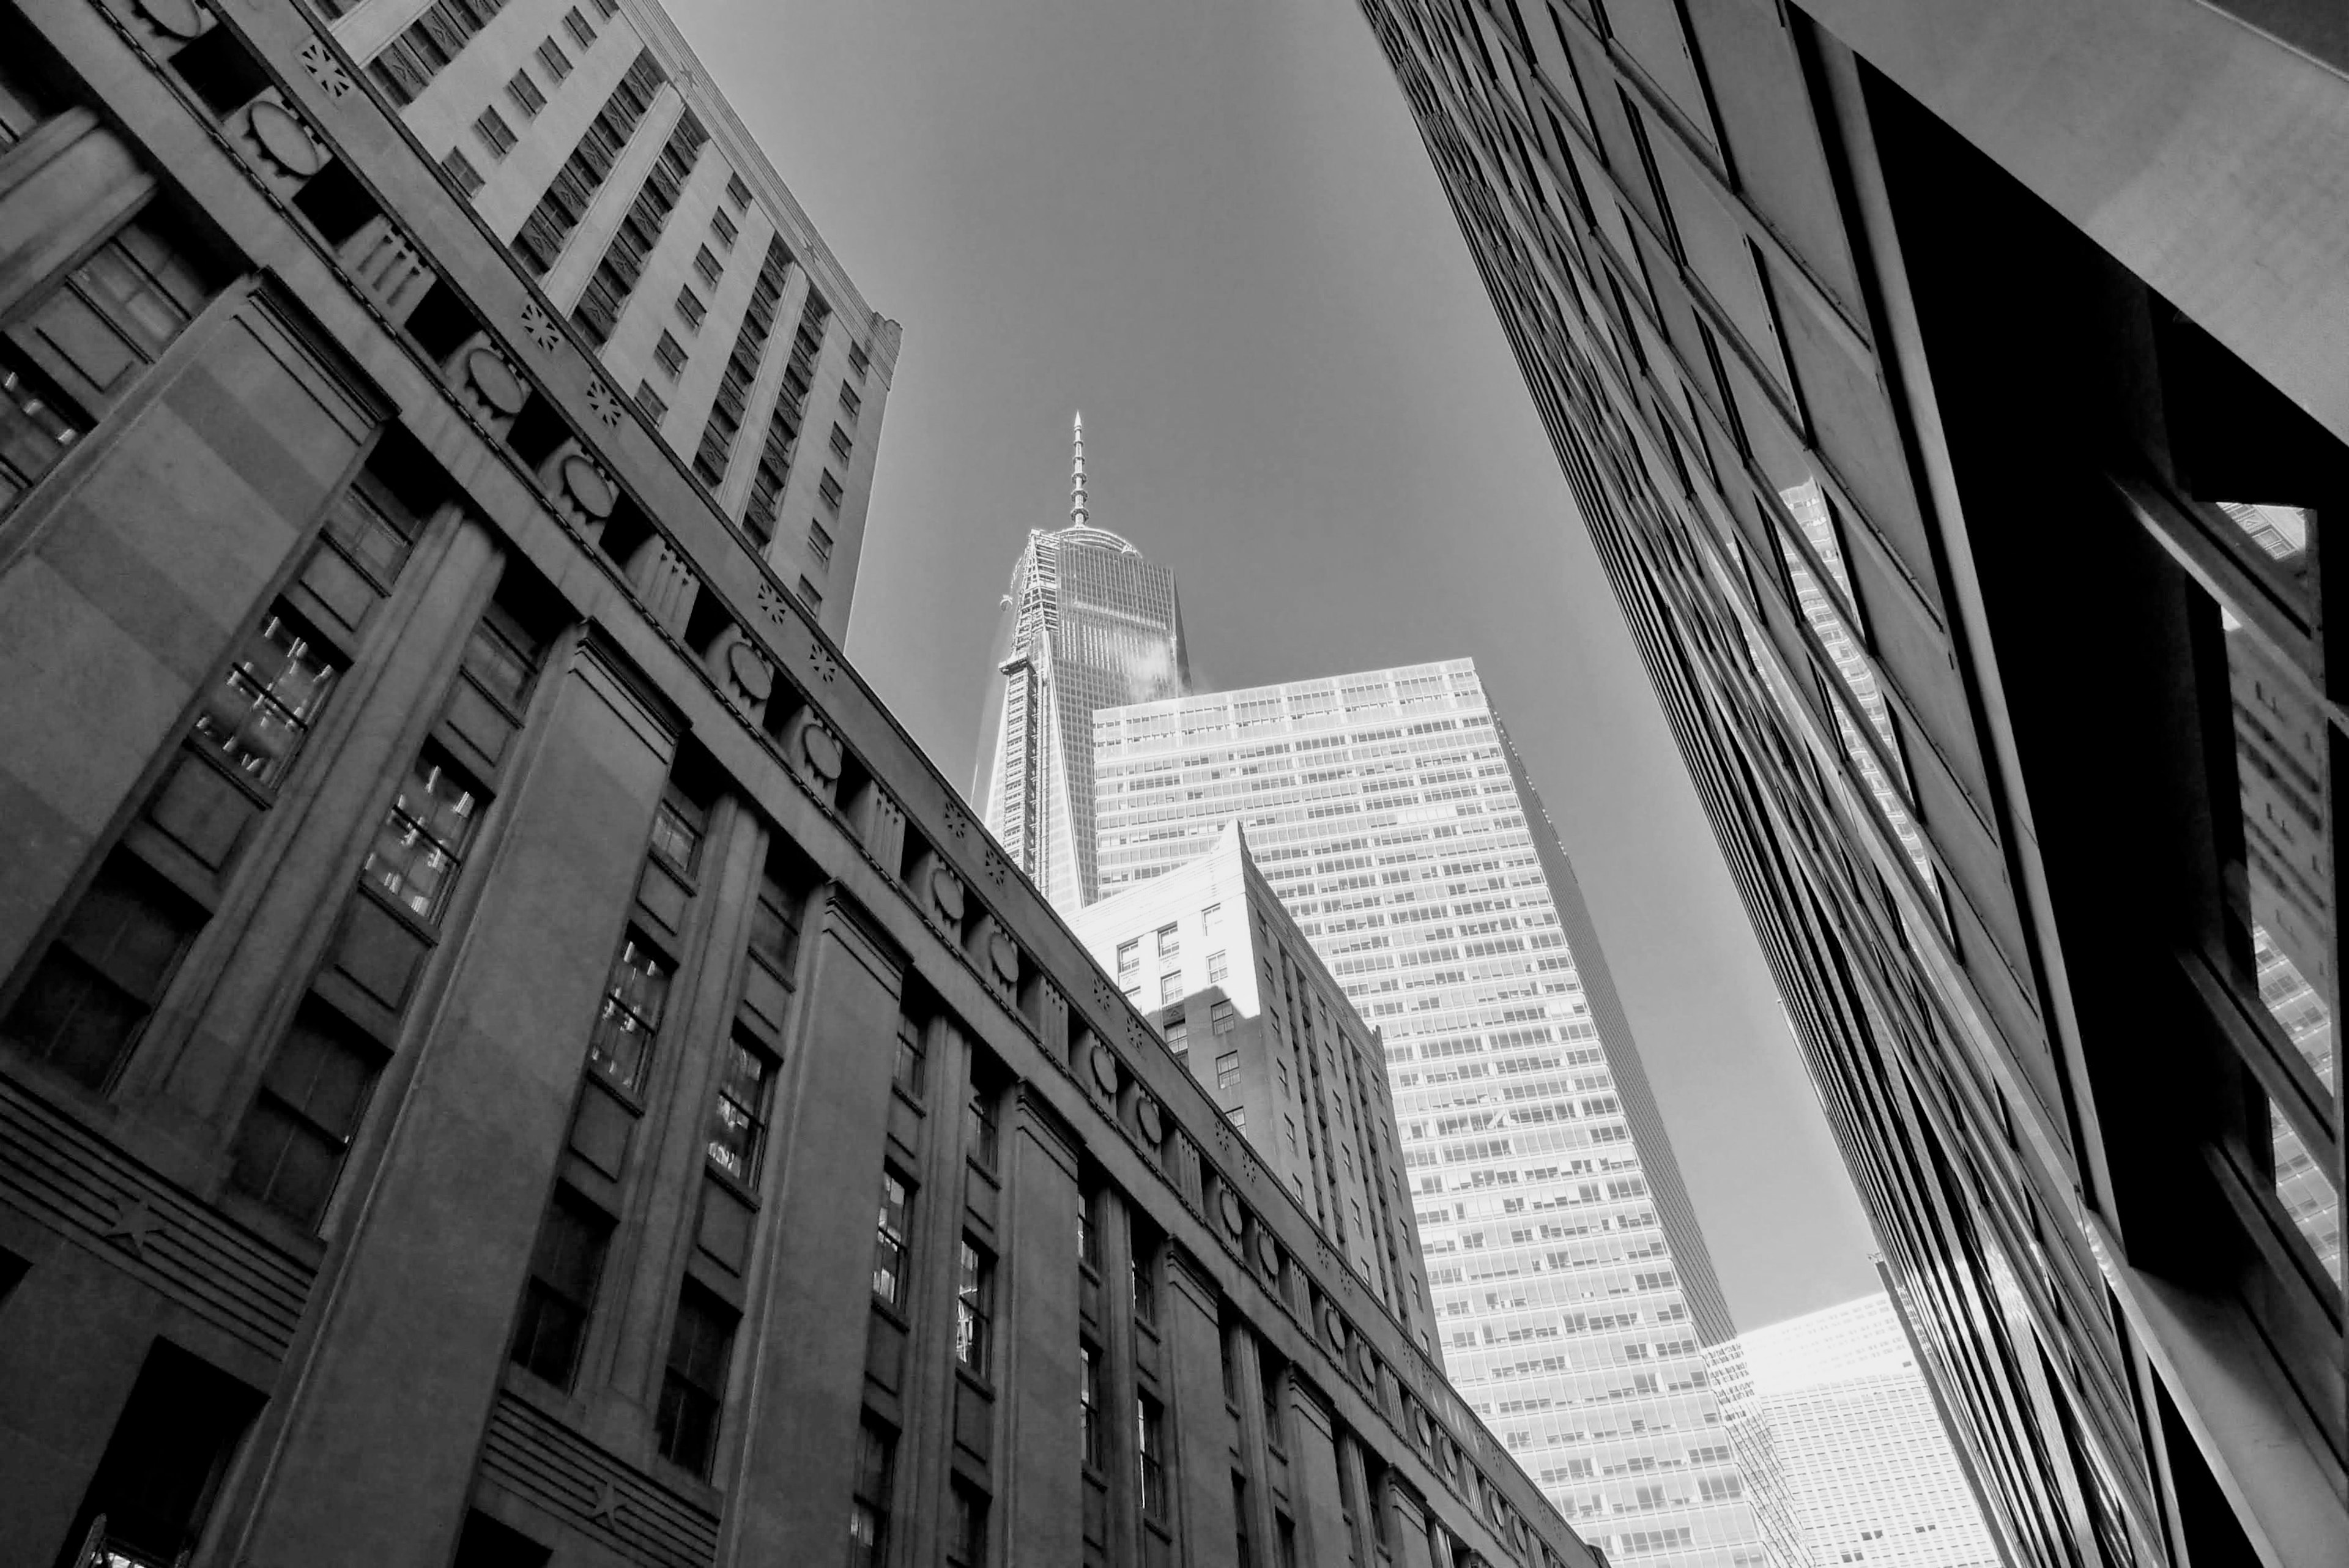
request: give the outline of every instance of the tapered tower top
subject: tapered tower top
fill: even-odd
[[[1087,526],[1089,518],[1089,509],[1085,481],[1082,416],[1080,410],[1074,416],[1072,441],[1073,453],[1071,516],[1072,526]]]

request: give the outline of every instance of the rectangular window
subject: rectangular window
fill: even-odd
[[[1247,1485],[1244,1478],[1236,1472],[1231,1480],[1236,1538],[1236,1568],[1257,1568],[1253,1552]]]
[[[823,473],[819,482],[819,497],[829,511],[836,516],[840,512],[843,497],[843,487],[837,478],[827,470]]]
[[[706,245],[698,248],[694,265],[697,275],[701,278],[706,286],[716,289],[722,276],[722,265]]]
[[[1287,1369],[1259,1340],[1258,1354],[1260,1401],[1267,1440],[1271,1447],[1282,1449],[1286,1448],[1283,1393]]]
[[[163,1339],[153,1340],[82,1500],[81,1510],[65,1532],[68,1540],[95,1551],[70,1560],[111,1565],[178,1563],[191,1558],[224,1474],[246,1428],[263,1401],[250,1387]]]
[[[956,1357],[957,1364],[983,1380],[990,1378],[992,1295],[995,1262],[991,1255],[966,1238],[960,1245],[956,1314]]]
[[[910,1192],[905,1180],[891,1170],[884,1175],[877,1225],[874,1275],[874,1292],[876,1301],[894,1311],[903,1311],[906,1288],[905,1272],[910,1220]]]
[[[1158,1297],[1157,1278],[1160,1263],[1158,1245],[1155,1237],[1144,1230],[1129,1214],[1129,1239],[1133,1305],[1136,1320],[1154,1325],[1158,1320]]]
[[[516,142],[514,134],[493,107],[485,107],[473,123],[473,127],[492,161],[502,160]]]
[[[650,853],[682,876],[690,877],[698,870],[698,853],[706,832],[707,810],[688,797],[673,781],[667,784],[657,805],[650,835]]]
[[[556,40],[551,36],[543,40],[535,48],[534,57],[552,81],[559,85],[570,73],[573,67],[571,60]]]
[[[460,149],[451,148],[440,161],[440,166],[464,194],[470,196],[478,193],[484,185],[484,179]]]
[[[672,380],[679,376],[688,359],[687,352],[671,333],[665,329],[661,333],[656,346],[655,356],[659,366]]]
[[[715,1165],[746,1187],[756,1185],[763,1151],[775,1064],[771,1056],[738,1035],[728,1046],[726,1065],[712,1116],[708,1156]]]
[[[380,588],[388,591],[402,571],[422,523],[407,507],[377,490],[370,476],[363,476],[361,481],[347,488],[329,511],[324,529],[326,537]]]
[[[420,757],[397,795],[364,865],[361,877],[427,925],[437,925],[453,887],[478,819],[481,799],[473,788],[428,751]]]
[[[1163,1521],[1169,1518],[1169,1501],[1167,1489],[1164,1421],[1163,1407],[1147,1394],[1137,1396],[1137,1449],[1142,1511],[1145,1519]]]
[[[385,1055],[379,1045],[314,1002],[299,1012],[265,1071],[259,1093],[238,1132],[233,1153],[232,1185],[283,1213],[306,1231],[317,1231]]]
[[[738,226],[731,216],[721,210],[712,214],[712,229],[722,247],[730,250],[736,242],[739,233]]]
[[[990,1170],[998,1167],[999,1153],[999,1128],[997,1096],[989,1086],[975,1083],[966,1102],[966,1147],[968,1157]]]
[[[641,379],[635,394],[635,400],[639,408],[651,421],[657,425],[665,416],[667,410],[666,402],[648,379]]]
[[[839,404],[846,421],[851,428],[854,426],[861,412],[861,397],[853,387],[843,383],[840,390]]]
[[[1086,1469],[1099,1470],[1103,1463],[1103,1437],[1102,1428],[1102,1377],[1100,1351],[1092,1345],[1081,1344],[1081,1366],[1080,1409],[1082,1459]]]
[[[823,603],[823,597],[808,577],[803,575],[798,578],[796,587],[797,595],[812,613],[820,613]]]
[[[1122,982],[1132,978],[1138,973],[1140,964],[1139,949],[1139,939],[1118,945],[1116,951],[1117,976]]]
[[[569,1187],[558,1186],[543,1221],[533,1251],[529,1279],[509,1358],[547,1382],[567,1391],[573,1385],[613,1226],[609,1218]]]
[[[1210,1013],[1211,1032],[1218,1036],[1234,1033],[1237,1029],[1237,1020],[1234,1004],[1227,1001],[1218,1001],[1212,1003]]]
[[[707,314],[707,307],[689,287],[681,286],[675,302],[677,312],[689,329],[698,330]]]
[[[989,1499],[970,1483],[957,1477],[950,1482],[950,1513],[947,1553],[948,1563],[956,1568],[984,1568],[988,1557],[987,1526]]]
[[[1216,1058],[1216,1087],[1221,1090],[1232,1087],[1239,1083],[1241,1075],[1239,1053],[1236,1050],[1220,1053]]]
[[[566,12],[564,20],[564,26],[578,46],[584,49],[591,47],[596,39],[592,26],[581,12],[574,8]]]
[[[1079,1220],[1079,1236],[1080,1262],[1087,1269],[1098,1272],[1102,1263],[1098,1225],[1099,1191],[1081,1192]]]
[[[830,448],[836,458],[844,464],[849,461],[852,450],[851,440],[845,431],[836,423],[832,428],[829,442]]]
[[[800,934],[799,901],[771,871],[762,873],[760,890],[751,913],[749,949],[750,955],[788,983],[793,975]]]
[[[1187,1032],[1187,1021],[1179,1009],[1170,1011],[1166,1016],[1164,1027],[1164,1043],[1168,1051],[1179,1060],[1186,1057],[1188,1049]]]
[[[546,99],[526,70],[517,70],[506,84],[506,90],[510,100],[525,119],[534,118],[545,105]]]
[[[1162,975],[1160,987],[1159,1002],[1162,1006],[1180,1002],[1185,995],[1183,975],[1179,970]]]
[[[1208,955],[1206,978],[1209,984],[1217,984],[1226,980],[1228,975],[1227,954],[1221,950]]]
[[[730,172],[725,189],[728,199],[739,210],[747,208],[752,195],[748,186],[738,173]]]
[[[2338,1290],[2343,1284],[2342,1240],[2339,1195],[2322,1165],[2282,1109],[2271,1099],[2268,1103],[2274,1192],[2295,1230],[2309,1245],[2318,1263]]]
[[[591,1038],[589,1065],[617,1088],[633,1096],[642,1093],[665,1006],[672,968],[644,939],[631,930],[613,965],[603,1006]]]
[[[656,1416],[657,1446],[661,1456],[697,1476],[707,1477],[714,1455],[736,1322],[736,1314],[714,1295],[689,1282],[681,1293]]]
[[[1212,936],[1219,930],[1222,923],[1222,910],[1219,903],[1207,906],[1203,909],[1201,917],[1204,935]]]
[[[252,635],[194,722],[194,733],[249,783],[272,794],[294,763],[333,685],[339,668],[326,652],[282,614],[273,611]]]
[[[869,363],[869,354],[862,344],[853,344],[849,350],[848,360],[851,370],[860,380],[864,379]]]
[[[860,1428],[850,1531],[849,1568],[877,1568],[885,1561],[894,1475],[895,1437],[867,1414]]]
[[[926,1045],[922,1024],[912,1017],[901,1014],[897,1023],[896,1050],[894,1081],[898,1087],[917,1102],[924,1096],[926,1074]]]
[[[812,521],[807,535],[807,544],[810,554],[819,565],[829,567],[833,542],[832,535],[820,523]]]
[[[126,1058],[188,944],[202,925],[202,912],[133,856],[119,850],[107,861],[76,907],[0,1029],[37,1060],[47,1061],[90,1088],[102,1090]]]
[[[1159,960],[1163,962],[1178,958],[1180,950],[1179,927],[1172,925],[1160,929],[1156,934],[1156,950]]]

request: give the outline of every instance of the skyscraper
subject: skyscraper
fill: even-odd
[[[1813,1563],[1826,1568],[1865,1563],[1871,1568],[1999,1568],[2002,1559],[1984,1523],[1891,1299],[1881,1293],[1744,1333],[1738,1340],[1760,1417],[1766,1426]]]
[[[1102,887],[1143,888],[1204,852],[1237,820],[1270,885],[1357,1008],[1382,1030],[1403,1158],[1433,1293],[1439,1345],[1455,1386],[1579,1529],[1617,1561],[1653,1556],[1694,1568],[1795,1561],[1790,1524],[1748,1490],[1709,1381],[1703,1348],[1734,1333],[1572,869],[1468,659],[1103,709],[1094,716]]]
[[[2019,1563],[2349,1563],[2349,1426],[2340,1223],[2349,1127],[2337,1058],[2343,867],[2335,786],[2348,776],[2344,574],[2326,565],[2349,455],[2340,169],[2349,162],[2349,31],[2323,0],[2055,0],[1950,5],[1925,0],[1362,0],[1465,236],[1737,882],[1921,1349],[2011,1558]]]
[[[1032,530],[1015,565],[994,648],[972,794],[983,822],[1023,872],[1064,912],[1080,909],[1098,896],[1094,855],[1092,720],[1099,708],[1174,695],[1188,689],[1188,664],[1174,576],[1117,535],[1091,526],[1081,412],[1074,420],[1070,525],[1055,531]]]

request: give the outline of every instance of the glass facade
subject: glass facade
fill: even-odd
[[[1788,1532],[1767,1530],[1727,1430],[1704,1351],[1733,1333],[1569,868],[1469,660],[1454,660],[1105,710],[1093,715],[1101,882],[1104,894],[1143,885],[1209,851],[1225,826],[1237,820],[1263,874],[1355,1007],[1382,1033],[1402,1159],[1428,1268],[1438,1340],[1454,1386],[1584,1536],[1619,1560],[1651,1557],[1701,1568],[1790,1562]]]

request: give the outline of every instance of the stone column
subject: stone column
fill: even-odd
[[[372,1184],[356,1199],[344,1266],[321,1287],[319,1353],[300,1371],[270,1475],[244,1540],[223,1555],[265,1563],[334,1560],[355,1540],[377,1543],[379,1563],[440,1568],[453,1546],[482,1428],[496,1397],[510,1330],[650,820],[667,770],[675,738],[594,641],[578,643],[543,719],[535,754],[501,807],[511,815],[494,852],[472,871],[489,877],[466,929],[445,934],[453,969],[429,1036],[410,1034],[417,1064]]]
[[[1011,1096],[1005,1157],[1009,1179],[999,1268],[997,1367],[1003,1451],[998,1462],[999,1562],[1075,1564],[1081,1560],[1083,1501],[1079,1376],[1079,1137],[1048,1105],[1022,1088]]]
[[[1395,1568],[1436,1568],[1437,1561],[1432,1540],[1432,1519],[1422,1500],[1407,1489],[1398,1486],[1391,1489],[1392,1512]]]
[[[1204,1265],[1177,1243],[1168,1242],[1162,1323],[1168,1352],[1169,1422],[1174,1512],[1179,1532],[1178,1560],[1201,1566],[1229,1562],[1236,1536],[1231,1485],[1230,1429],[1223,1386],[1223,1350],[1219,1292]],[[1255,1530],[1260,1563],[1272,1563],[1275,1546],[1268,1534]]]
[[[1304,1541],[1303,1560],[1321,1568],[1343,1568],[1348,1561],[1348,1538],[1334,1418],[1321,1394],[1299,1378],[1292,1378],[1294,1417],[1290,1435],[1291,1480]]]

